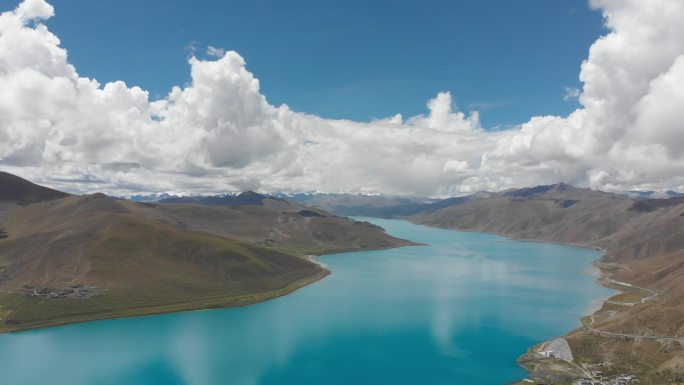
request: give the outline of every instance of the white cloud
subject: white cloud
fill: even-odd
[[[567,101],[571,100],[578,99],[581,94],[581,92],[578,88],[572,87],[565,87],[565,92],[563,98],[563,99]]]
[[[208,46],[207,51],[207,55],[217,58],[220,58],[224,56],[226,52],[225,49],[221,48],[217,48],[212,46]]]
[[[429,116],[417,116],[409,119],[408,124],[416,126],[422,126],[446,132],[471,132],[480,129],[478,112],[474,112],[467,118],[463,112],[455,112],[451,109],[453,105],[451,93],[447,92],[440,92],[435,98],[430,100],[427,105],[430,111]]]
[[[104,84],[79,76],[57,38],[40,21],[52,16],[55,10],[43,0],[26,0],[14,10],[0,14],[0,168],[58,187],[81,191],[102,190],[117,194],[136,191],[213,192],[244,189],[373,192],[427,195],[446,195],[562,181],[605,189],[684,189],[684,55],[684,3],[677,0],[638,1],[598,0],[590,3],[603,11],[610,33],[594,42],[579,74],[584,88],[568,93],[579,98],[582,107],[566,117],[535,117],[519,127],[494,133],[481,129],[477,111],[468,115],[455,109],[450,92],[440,93],[428,103],[428,114],[405,118],[400,115],[367,123],[328,119],[291,111],[286,105],[272,106],[260,92],[258,80],[247,70],[242,56],[209,46],[210,61],[190,57],[191,84],[173,88],[166,98],[150,102],[147,91],[118,82]]]
[[[536,169],[539,176],[548,181],[563,179],[567,181],[602,188],[626,189],[639,187],[661,189],[668,187],[681,189],[684,184],[684,163],[682,148],[684,110],[673,107],[684,105],[681,56],[684,52],[684,25],[680,22],[684,16],[684,2],[670,0],[646,1],[601,0],[591,4],[602,9],[610,32],[592,45],[588,59],[583,63],[579,77],[585,85],[579,99],[583,107],[566,118],[534,118],[519,131],[498,144],[496,150],[487,154],[490,169],[518,171]]]
[[[16,15],[24,20],[43,19],[48,19],[54,15],[54,8],[49,4],[44,1],[40,0],[25,0],[16,8]]]

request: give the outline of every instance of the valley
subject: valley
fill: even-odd
[[[441,228],[493,233],[521,240],[549,242],[590,247],[603,251],[603,255],[595,264],[602,272],[601,284],[621,292],[606,300],[595,314],[582,320],[584,327],[571,331],[565,336],[578,363],[591,367],[599,364],[609,366],[608,373],[627,372],[637,374],[650,383],[684,379],[684,349],[681,343],[684,336],[684,242],[684,199],[672,193],[672,197],[660,199],[644,198],[580,188],[561,183],[559,184],[507,190],[499,193],[484,192],[462,197],[408,205],[383,201],[381,216],[406,219],[414,223]],[[578,375],[577,367],[561,365],[536,353],[540,347],[535,347],[520,359],[532,371],[531,376],[548,381],[562,379],[569,381]],[[376,197],[354,196],[354,210],[373,216],[377,212]],[[351,209],[345,204],[353,198],[327,197],[323,202],[329,207],[342,206],[343,213]]]
[[[684,353],[681,342],[684,337],[684,289],[679,278],[684,272],[684,201],[680,198],[638,200],[619,195],[584,189],[561,184],[527,189],[511,190],[461,205],[415,215],[409,219],[416,223],[463,230],[492,232],[514,238],[574,244],[598,248],[606,251],[597,266],[601,268],[605,278],[601,280],[602,284],[623,292],[606,301],[600,310],[584,321],[584,327],[569,333],[566,338],[575,356],[575,361],[589,366],[607,362],[611,367],[603,372],[612,373],[634,373],[654,383],[684,378]]]
[[[566,367],[541,354],[543,344],[532,348],[520,360],[534,378],[558,381],[571,380],[600,364],[606,373],[630,372],[651,383],[684,375],[681,344],[684,333],[683,288],[684,224],[684,199],[677,197],[666,199],[637,198],[558,184],[438,200],[425,200],[339,195],[296,197],[260,194],[250,191],[240,194],[209,197],[174,197],[151,202],[133,202],[98,194],[75,196],[53,192],[6,174],[0,178],[14,193],[3,196],[0,224],[0,305],[3,309],[0,330],[11,331],[92,320],[247,305],[284,295],[327,276],[330,272],[315,262],[309,256],[362,250],[383,249],[417,244],[390,236],[378,225],[337,216],[348,212],[404,219],[420,225],[465,231],[494,233],[515,239],[588,246],[605,252],[595,264],[602,274],[601,284],[620,292],[605,301],[599,310],[581,320],[583,326],[563,336],[574,358],[573,365]],[[322,208],[339,211],[337,215]]]

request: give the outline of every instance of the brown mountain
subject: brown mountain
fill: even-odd
[[[537,240],[582,245],[600,248],[607,251],[597,264],[611,280],[603,279],[603,283],[624,292],[610,300],[593,317],[583,320],[589,327],[570,333],[567,337],[576,359],[590,367],[601,362],[612,363],[611,370],[638,373],[654,383],[684,378],[684,351],[681,344],[672,339],[655,337],[684,337],[684,200],[680,198],[638,200],[619,195],[559,184],[525,189],[514,189],[432,212],[419,214],[408,218],[415,223],[462,230],[491,232],[519,239]],[[634,286],[618,284],[614,281],[626,282]]]
[[[282,295],[324,277],[329,272],[304,256],[314,254],[402,246],[410,243],[392,237],[376,226],[339,217],[283,200],[273,204],[265,199],[259,204],[243,204],[236,206],[212,206],[200,204],[154,203],[138,203],[115,199],[102,194],[68,196],[8,210],[0,219],[0,225],[7,237],[0,239],[0,332],[87,320],[195,309],[243,305]],[[15,200],[26,203],[29,199],[14,194]]]
[[[15,203],[23,206],[38,202],[47,201],[61,198],[71,195],[66,193],[41,186],[32,183],[15,175],[0,171],[0,202],[9,203]]]

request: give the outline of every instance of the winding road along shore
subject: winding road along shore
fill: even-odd
[[[653,336],[611,332],[597,329],[593,326],[599,314],[594,314],[589,317],[589,323],[583,323],[583,327],[587,330],[593,333],[610,336],[637,339],[647,339],[660,340],[677,341],[684,345],[684,337],[674,336]],[[622,306],[633,306],[643,304],[656,298],[659,294],[654,290],[619,281],[607,277],[603,280],[613,284],[627,287],[633,289],[644,291],[650,293],[650,295],[641,299],[636,302],[625,302],[610,300],[606,300],[605,303]]]

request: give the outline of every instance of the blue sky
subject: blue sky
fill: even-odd
[[[406,117],[426,112],[425,102],[440,91],[451,91],[458,108],[465,111],[480,110],[483,125],[488,128],[523,123],[533,116],[550,114],[565,115],[579,106],[576,102],[563,100],[565,86],[580,87],[578,76],[581,62],[587,57],[589,46],[604,32],[601,13],[590,9],[584,0],[493,0],[431,1],[313,1],[202,1],[155,0],[79,1],[53,0],[57,15],[48,22],[49,28],[58,36],[80,74],[104,82],[118,80],[150,90],[152,99],[166,95],[172,85],[181,85],[189,82],[188,47],[194,45],[200,58],[209,46],[235,50],[247,60],[247,67],[261,82],[262,92],[272,104],[286,103],[294,110],[332,118],[343,118],[365,121],[401,113]]]

